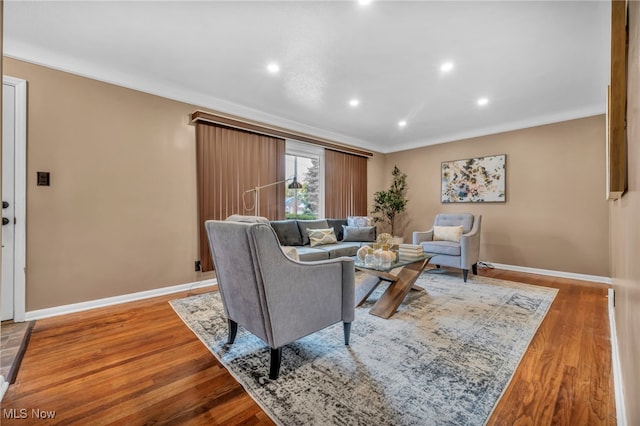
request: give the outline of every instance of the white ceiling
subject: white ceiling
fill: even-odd
[[[365,7],[354,1],[196,1],[90,1],[80,2],[4,0],[4,53],[13,57],[205,107],[277,125],[383,153],[604,113],[609,75],[610,8],[609,1],[451,2],[374,0]],[[277,61],[282,68],[276,76],[266,72],[268,62]],[[446,61],[453,61],[455,68],[445,75],[439,68]],[[475,103],[480,96],[490,100],[484,108]],[[356,109],[347,104],[354,96],[361,101]],[[397,124],[401,119],[408,122],[402,130]]]

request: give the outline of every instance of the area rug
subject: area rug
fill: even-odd
[[[416,284],[427,291],[412,291],[393,317],[384,319],[368,314],[369,309],[384,289],[383,284],[357,312],[352,326],[350,346],[344,346],[342,324],[337,324],[285,346],[283,350],[280,377],[274,381],[268,379],[269,349],[263,342],[240,327],[234,345],[226,346],[227,324],[218,291],[169,302],[175,311],[195,334],[211,351],[273,420],[280,425],[485,425],[557,293],[555,289],[474,276],[465,284],[459,276],[422,273]]]

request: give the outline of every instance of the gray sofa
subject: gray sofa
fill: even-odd
[[[332,259],[344,256],[355,256],[358,249],[364,245],[370,245],[374,243],[376,238],[376,227],[347,227],[347,219],[335,219],[301,220],[290,219],[286,220],[269,221],[275,232],[281,245],[296,247],[300,261],[310,261]],[[311,247],[307,229],[328,229],[333,228],[337,239],[336,243]]]

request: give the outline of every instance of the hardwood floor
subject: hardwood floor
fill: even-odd
[[[55,413],[55,419],[37,421],[42,424],[139,425],[146,424],[269,425],[273,423],[174,313],[167,300],[187,296],[187,292],[37,321],[15,384],[10,386],[4,397],[0,422],[4,425],[31,424],[23,418],[35,420],[39,410],[42,417]],[[606,285],[506,271],[481,269],[481,275],[557,288],[559,293],[488,424],[495,425],[616,425],[611,365],[611,358]]]

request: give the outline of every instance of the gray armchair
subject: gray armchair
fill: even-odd
[[[269,379],[277,379],[279,372],[283,346],[298,339],[338,322],[343,321],[345,345],[349,344],[350,326],[355,314],[354,264],[352,259],[344,257],[324,261],[306,262],[296,262],[284,254],[274,231],[270,225],[261,223],[243,223],[228,221],[206,221],[205,223],[222,301],[229,326],[228,345],[234,342],[238,324],[264,341],[271,349]]]
[[[481,215],[474,215],[466,213],[459,214],[437,214],[434,221],[434,226],[455,226],[462,225],[462,235],[459,242],[447,241],[434,241],[433,234],[433,227],[428,231],[413,233],[413,244],[422,246],[425,252],[436,254],[430,261],[432,264],[452,267],[462,269],[464,282],[466,283],[469,269],[472,269],[473,274],[477,274],[477,264],[479,260],[480,242]]]

